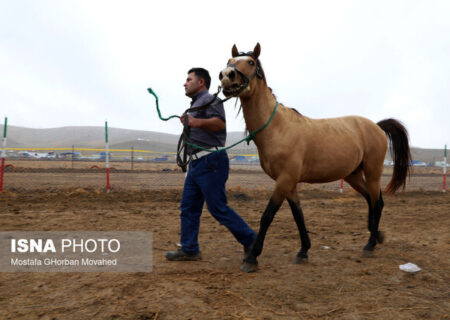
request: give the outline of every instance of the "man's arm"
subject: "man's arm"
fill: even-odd
[[[209,119],[203,119],[195,118],[188,114],[188,126],[194,128],[200,128],[211,131],[219,131],[224,130],[226,126],[224,121],[221,119],[217,117],[207,118]],[[184,114],[180,117],[181,123],[184,123],[184,119],[185,115]]]

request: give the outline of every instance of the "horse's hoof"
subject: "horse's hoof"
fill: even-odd
[[[251,264],[247,262],[245,262],[241,265],[240,270],[247,273],[256,272],[258,268],[256,264]]]
[[[308,262],[308,257],[298,257],[298,255],[294,261],[294,264],[304,264]]]
[[[382,243],[384,242],[385,238],[385,233],[381,231],[379,231],[376,239],[377,243],[381,244]]]
[[[362,257],[366,258],[370,258],[374,256],[374,251],[372,250],[365,250],[365,248],[362,252]]]

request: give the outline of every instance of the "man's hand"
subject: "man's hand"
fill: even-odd
[[[200,128],[205,129],[211,131],[217,131],[224,130],[226,126],[224,121],[223,121],[219,118],[215,117],[207,119],[203,119],[195,118],[188,114],[187,116],[188,126],[192,128]],[[180,118],[181,123],[184,125],[185,118],[185,114],[183,114]]]
[[[199,127],[199,121],[197,121],[201,119],[197,119],[188,114],[187,116],[188,124],[189,127],[195,128]],[[180,118],[181,123],[184,125],[185,118],[185,114],[183,114]]]

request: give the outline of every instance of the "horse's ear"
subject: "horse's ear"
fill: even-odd
[[[239,54],[238,50],[235,44],[234,44],[232,48],[232,56],[233,58],[238,56]]]
[[[258,42],[255,47],[253,51],[253,54],[252,54],[254,58],[254,59],[258,59],[259,55],[260,55],[261,49],[259,42]]]

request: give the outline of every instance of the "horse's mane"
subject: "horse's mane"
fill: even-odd
[[[267,86],[267,83],[264,71],[262,67],[262,65],[259,59],[257,59],[257,66],[259,67],[260,73],[262,77],[262,79],[268,88],[275,99],[278,100],[271,87]],[[302,115],[299,111],[294,108],[288,108],[290,109],[297,113],[298,115],[302,116]],[[254,52],[248,52],[252,54]]]

